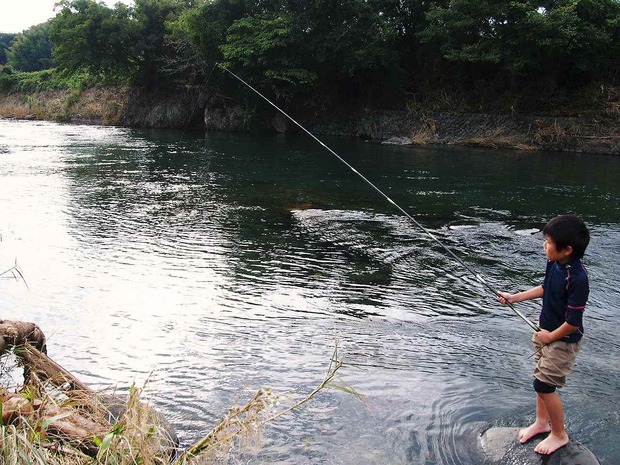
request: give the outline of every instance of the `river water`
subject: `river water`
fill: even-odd
[[[438,246],[335,158],[308,137],[155,131],[0,120],[0,272],[18,263],[28,284],[4,276],[0,281],[0,318],[36,322],[48,336],[49,355],[90,385],[126,391],[131,384],[145,385],[145,396],[172,422],[185,446],[205,435],[236,401],[262,386],[281,394],[281,407],[301,399],[322,381],[336,343],[346,361],[338,382],[365,395],[363,403],[341,389],[324,390],[305,406],[266,426],[261,449],[233,451],[231,462],[315,464],[484,464],[478,437],[486,427],[524,425],[534,417],[530,328],[494,298]],[[497,289],[516,291],[540,284],[545,264],[540,229],[550,217],[569,211],[585,218],[593,239],[584,261],[591,275],[591,293],[585,321],[586,338],[575,372],[562,392],[568,431],[608,465],[620,463],[620,412],[618,407],[620,298],[620,158],[593,155],[388,147],[351,139],[323,138],[326,143],[410,213]],[[534,320],[540,304],[529,301],[517,307]]]

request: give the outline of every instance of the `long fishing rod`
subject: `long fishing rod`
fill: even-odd
[[[357,175],[410,220],[440,246],[478,281],[495,296],[501,297],[498,291],[491,286],[481,275],[477,273],[450,249],[445,245],[433,234],[404,209],[397,204],[388,196],[374,184],[339,155],[298,122],[260,92],[236,74],[217,62],[218,67],[225,71],[245,85],[289,119],[322,146]],[[539,326],[532,322],[509,302],[505,302],[513,311],[518,316],[525,322],[535,331],[540,331]]]

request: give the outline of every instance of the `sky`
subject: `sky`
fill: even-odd
[[[0,0],[0,32],[9,33],[15,33],[20,32],[34,25],[42,23],[55,15],[54,6],[59,0]],[[106,5],[112,6],[121,0],[103,0]],[[123,0],[122,3],[132,4],[133,0]]]

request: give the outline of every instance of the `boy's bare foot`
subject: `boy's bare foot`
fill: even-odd
[[[547,423],[540,423],[536,422],[528,427],[521,429],[518,434],[519,441],[523,444],[527,442],[531,439],[540,434],[547,433],[551,431],[551,426]]]
[[[563,437],[558,437],[553,434],[551,434],[536,446],[535,451],[540,454],[550,454],[569,443],[569,437],[565,433]]]

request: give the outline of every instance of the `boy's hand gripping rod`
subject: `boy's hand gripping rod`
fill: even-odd
[[[488,290],[496,297],[501,297],[498,291],[488,284],[483,277],[477,273],[451,250],[445,245],[427,229],[405,210],[397,204],[389,197],[369,180],[345,160],[299,123],[248,83],[227,68],[218,63],[217,66],[231,75],[245,85],[289,119],[322,146],[351,170],[370,186],[430,237],[483,285]],[[536,332],[540,331],[540,327],[524,316],[520,311],[516,309],[512,303],[506,301],[506,303],[517,316],[518,316]]]

